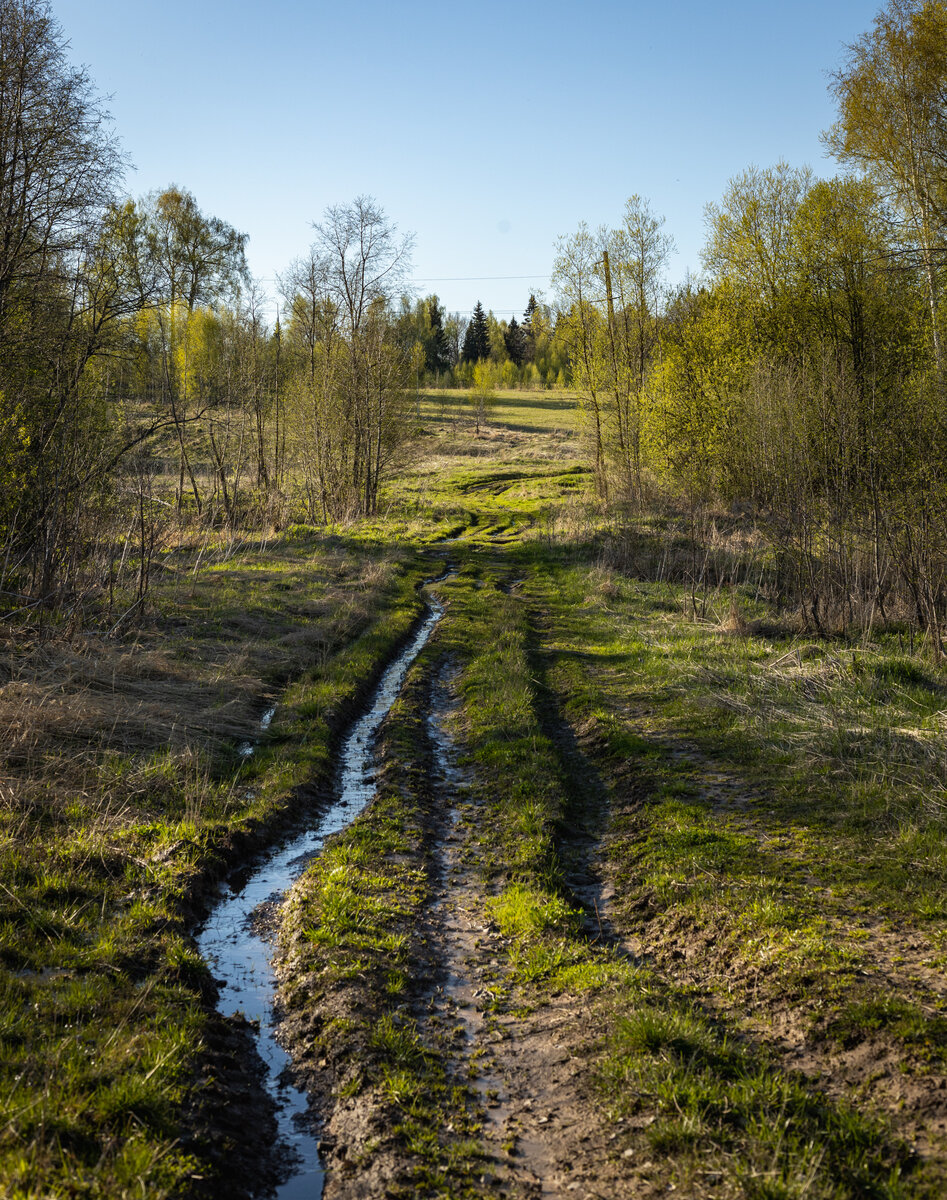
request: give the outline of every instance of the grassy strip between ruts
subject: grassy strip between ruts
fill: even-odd
[[[319,859],[293,889],[281,930],[281,995],[285,1010],[284,1029],[299,1051],[298,1064],[312,1091],[319,1095],[328,1135],[323,1141],[332,1174],[367,1193],[383,1183],[386,1196],[466,1195],[479,1162],[479,1117],[471,1091],[451,1067],[450,1039],[420,1019],[425,999],[423,992],[437,974],[425,933],[425,911],[431,899],[431,843],[443,815],[431,808],[430,757],[423,720],[429,683],[427,653],[412,670],[384,725],[380,748],[382,767],[377,794],[366,811],[328,843]]]
[[[359,612],[342,620],[330,605],[316,621],[319,649],[286,666],[299,677],[283,696],[272,730],[253,756],[241,761],[236,751],[162,756],[109,750],[90,760],[84,785],[71,794],[10,789],[2,815],[0,946],[0,1113],[0,1177],[10,1200],[68,1197],[166,1196],[183,1189],[215,1191],[214,1161],[246,1173],[239,1143],[216,1145],[213,1114],[201,1111],[201,1094],[219,1104],[213,1079],[197,1077],[208,1033],[213,986],[187,935],[187,922],[202,905],[204,890],[232,863],[263,846],[282,824],[316,798],[325,778],[337,729],[411,625],[420,608],[415,589],[424,569],[413,556],[388,554],[386,567],[360,588]],[[369,540],[346,551],[349,563],[374,559],[379,547]],[[194,1133],[186,1146],[178,1142],[186,1106]],[[303,542],[302,577],[319,544]],[[200,653],[191,624],[181,654]],[[228,561],[227,574],[240,578],[240,558]],[[286,602],[275,579],[271,604]],[[176,611],[187,614],[187,596],[175,601]],[[108,789],[105,775],[127,787]]]
[[[629,1179],[642,1149],[673,1154],[659,1170],[678,1183],[709,1195],[844,1197],[903,1195],[902,1173],[911,1158],[879,1121],[820,1095],[805,1078],[784,1073],[765,1051],[732,1035],[687,995],[656,972],[590,940],[582,930],[582,913],[562,884],[562,848],[556,835],[566,815],[568,767],[538,695],[530,646],[535,639],[530,602],[498,589],[507,572],[490,566],[495,557],[474,568],[477,586],[455,587],[451,615],[441,638],[461,663],[469,754],[490,813],[481,830],[484,869],[496,892],[489,909],[508,940],[510,979],[521,1001],[535,1006],[556,992],[594,992],[604,1030],[586,1086],[604,1102],[604,1119],[616,1121],[616,1153],[630,1148]],[[531,576],[545,553],[537,545],[516,554],[516,569]]]

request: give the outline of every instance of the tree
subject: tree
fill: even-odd
[[[533,325],[533,320],[538,308],[538,304],[534,294],[531,293],[523,315],[522,328],[524,337],[525,361],[532,362],[535,357],[535,331]]]
[[[504,341],[507,353],[513,364],[518,367],[526,360],[527,350],[527,339],[522,327],[513,316],[504,335]]]
[[[47,598],[83,552],[82,523],[90,511],[84,507],[106,478],[114,447],[101,399],[82,391],[85,368],[125,306],[129,282],[120,245],[120,220],[113,211],[110,231],[105,228],[123,163],[105,110],[86,73],[67,63],[65,37],[43,0],[0,0],[0,457],[5,485],[0,502],[0,531],[6,543],[4,559],[13,575],[28,567],[29,586]]]
[[[190,316],[200,307],[214,304],[229,294],[234,295],[247,280],[245,249],[247,237],[219,218],[202,213],[192,193],[172,185],[163,191],[151,193],[140,205],[147,247],[156,281],[158,322],[164,371],[165,396],[177,434],[179,454],[178,507],[182,505],[186,476],[198,513],[202,507],[202,500],[188,450],[185,432],[190,418],[187,392],[180,391],[173,365],[177,355],[178,325],[186,326]]]
[[[839,106],[839,120],[825,135],[825,140],[838,159],[861,170],[874,181],[901,218],[909,248],[922,265],[926,281],[932,341],[939,374],[944,368],[940,321],[940,278],[947,227],[947,114],[944,107],[947,88],[947,8],[941,0],[888,0],[887,6],[876,16],[873,29],[849,46],[847,63],[833,76],[832,89]]]
[[[322,222],[313,224],[316,236],[307,260],[294,265],[282,285],[287,304],[288,334],[297,347],[296,392],[305,406],[310,487],[318,495],[325,517],[375,512],[380,483],[407,436],[406,407],[411,348],[396,336],[396,320],[390,307],[394,297],[400,294],[410,265],[411,236],[398,236],[397,229],[374,199],[362,195],[350,204],[329,207]]]
[[[11,290],[37,284],[68,265],[94,235],[102,212],[111,200],[123,164],[107,115],[85,71],[72,68],[66,60],[67,42],[47,3],[41,0],[0,0],[0,317],[5,311]]]
[[[592,463],[597,492],[601,498],[608,500],[606,405],[607,370],[603,356],[603,342],[606,326],[598,307],[604,287],[601,269],[601,243],[582,221],[575,236],[559,239],[553,272],[553,282],[559,294],[560,311],[555,333],[568,356],[574,383],[582,395],[582,410],[591,447]]]
[[[200,305],[212,304],[238,287],[247,277],[245,254],[246,234],[240,233],[220,218],[205,214],[200,210],[193,195],[188,190],[172,185],[163,191],[153,193],[143,202],[152,254],[158,267],[162,296],[170,307],[182,302],[190,312]]]
[[[608,300],[609,346],[612,369],[611,387],[615,401],[613,450],[627,489],[640,497],[642,482],[642,460],[643,394],[653,351],[657,341],[665,268],[674,247],[673,240],[663,232],[664,219],[653,213],[647,200],[635,194],[626,201],[624,223],[616,230],[603,235],[603,251],[608,254],[611,265],[604,282],[614,290]]]
[[[794,223],[796,212],[812,183],[810,168],[794,168],[782,160],[773,167],[762,169],[752,166],[729,181],[721,204],[708,204],[704,211],[709,240],[701,256],[706,269],[717,279],[727,279],[755,303],[771,303],[788,285],[792,272]]]
[[[475,430],[477,438],[491,410],[495,399],[496,383],[496,368],[493,363],[488,360],[479,360],[474,364],[473,373],[473,396],[475,407]]]
[[[463,347],[461,353],[461,362],[475,362],[490,358],[490,342],[488,321],[480,301],[478,300],[464,336]]]
[[[430,326],[430,333],[426,348],[425,368],[436,375],[449,370],[451,365],[450,350],[447,334],[444,327],[444,312],[436,295],[432,295],[427,303]]]

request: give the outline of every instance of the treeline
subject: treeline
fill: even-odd
[[[947,406],[942,297],[947,240],[947,8],[936,0],[893,0],[855,44],[833,82],[840,118],[824,139],[850,173],[823,180],[783,162],[769,169],[750,168],[732,180],[720,202],[707,206],[704,275],[669,292],[663,284],[671,242],[646,202],[633,196],[620,228],[591,231],[584,227],[560,244],[555,267],[560,333],[567,339],[571,380],[582,394],[599,495],[638,503],[655,481],[682,496],[693,513],[724,502],[751,514],[767,532],[775,549],[774,586],[779,600],[799,607],[809,628],[822,632],[901,619],[926,630],[940,653],[947,597]]]
[[[413,302],[408,297],[402,298],[397,322],[398,336],[411,355],[417,382],[430,386],[469,388],[485,385],[494,388],[562,388],[567,386],[567,359],[565,346],[556,336],[555,316],[550,306],[540,302],[531,293],[520,321],[514,316],[508,321],[485,311],[480,300],[469,318],[456,313],[446,314],[436,294]]]
[[[157,551],[186,527],[269,528],[294,518],[322,521],[375,511],[380,481],[397,466],[400,449],[413,431],[407,409],[414,343],[404,336],[405,304],[399,305],[412,249],[369,197],[327,210],[308,252],[281,279],[283,321],[269,324],[261,291],[246,271],[245,235],[201,209],[187,189],[173,186],[136,201],[122,195],[124,161],[101,100],[86,73],[69,65],[63,33],[45,0],[0,0],[0,473],[0,604],[6,612],[48,611],[106,596],[108,608],[146,593]]]

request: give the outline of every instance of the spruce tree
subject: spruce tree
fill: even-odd
[[[525,310],[521,328],[523,337],[523,361],[532,362],[535,357],[535,333],[532,326],[532,318],[538,307],[535,296],[531,293]]]
[[[448,342],[443,322],[444,315],[439,304],[439,299],[436,295],[432,295],[428,303],[428,309],[430,324],[430,333],[426,347],[426,368],[429,372],[438,373],[448,370],[451,364]]]
[[[507,330],[504,334],[504,340],[507,352],[514,365],[518,367],[524,362],[526,355],[526,335],[522,326],[512,317]]]
[[[467,327],[461,356],[463,361],[475,362],[489,358],[490,354],[489,327],[481,302],[478,300],[471,320]]]

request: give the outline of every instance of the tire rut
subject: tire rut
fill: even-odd
[[[559,997],[527,1014],[513,1005],[503,966],[506,957],[504,940],[485,915],[486,892],[475,841],[479,815],[469,775],[459,766],[451,726],[455,723],[458,703],[452,687],[457,674],[446,664],[434,680],[427,724],[433,748],[435,795],[444,800],[444,832],[433,848],[440,890],[432,907],[432,931],[442,978],[429,999],[428,1019],[439,1037],[452,1030],[453,1072],[474,1088],[483,1110],[484,1168],[480,1183],[487,1195],[548,1198],[599,1195],[576,1180],[585,1175],[590,1185],[604,1147],[594,1112],[578,1095],[577,1077],[582,1069],[574,1032],[588,1026],[589,1008],[570,997]],[[588,1170],[575,1171],[584,1147],[593,1151]]]

